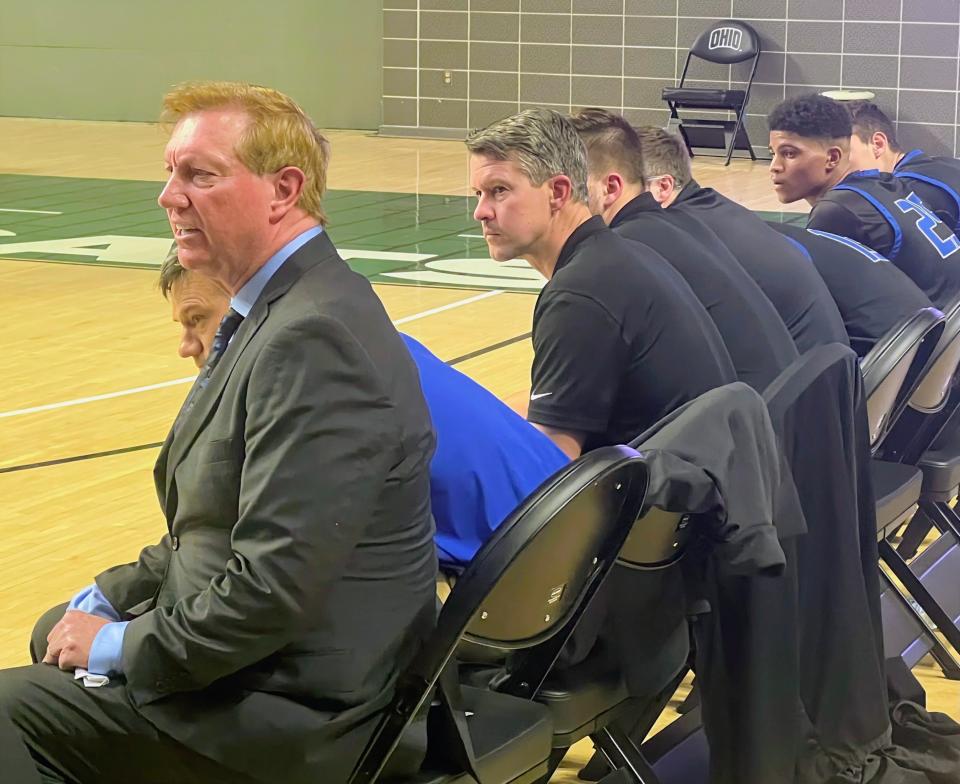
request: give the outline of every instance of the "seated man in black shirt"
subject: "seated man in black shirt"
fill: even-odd
[[[899,269],[879,254],[854,240],[825,232],[779,223],[770,224],[797,244],[811,260],[830,290],[843,319],[852,346],[860,356],[865,355],[877,340],[884,336],[902,319],[931,304],[929,298]]]
[[[842,319],[823,281],[799,251],[751,211],[709,188],[703,188],[692,178],[687,151],[681,140],[662,129],[650,126],[638,128],[648,188],[665,210],[666,218],[685,231],[694,234],[705,224],[756,283],[772,304],[789,331],[800,354],[818,345],[847,341]]]
[[[552,111],[533,108],[500,121],[468,137],[471,183],[478,200],[474,217],[481,222],[492,259],[500,261],[521,257],[548,279],[534,308],[532,385],[528,417],[571,457],[604,445],[626,443],[679,406],[710,389],[735,380],[734,370],[717,329],[682,277],[650,249],[625,240],[606,227],[600,217],[591,217],[587,202],[586,152],[569,118]]]
[[[945,307],[960,290],[960,241],[923,201],[905,180],[880,172],[859,172],[849,159],[852,126],[848,111],[842,104],[820,95],[807,95],[782,102],[769,116],[771,150],[773,154],[770,171],[778,198],[785,204],[804,199],[813,206],[806,227],[854,239],[889,259],[910,277],[938,307]]]
[[[928,156],[921,148],[905,152],[897,140],[894,125],[882,110],[873,103],[866,101],[856,101],[845,104],[851,116],[852,132],[850,143],[850,161],[857,170],[876,170],[892,174],[906,181],[939,218],[956,232],[960,226],[960,162],[955,158],[943,156]]]
[[[761,391],[799,355],[786,327],[767,297],[706,225],[682,229],[672,223],[651,193],[647,191],[643,171],[645,163],[637,133],[622,116],[600,109],[585,109],[573,118],[573,123],[586,147],[588,159],[588,184],[591,213],[598,215],[620,235],[648,246],[665,258],[684,278],[707,311],[722,337],[740,380]]]

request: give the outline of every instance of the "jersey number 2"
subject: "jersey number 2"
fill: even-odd
[[[916,226],[935,249],[941,257],[945,259],[960,249],[960,240],[951,232],[947,238],[941,237],[936,231],[938,227],[943,225],[933,212],[925,205],[915,193],[911,192],[906,198],[899,199],[895,202],[898,208],[905,214],[912,212],[920,216],[916,222]]]

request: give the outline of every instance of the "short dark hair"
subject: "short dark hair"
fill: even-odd
[[[896,138],[896,131],[893,123],[889,118],[875,103],[867,101],[854,101],[847,104],[847,108],[851,117],[853,131],[863,143],[868,143],[875,132],[882,132],[887,139],[889,147],[896,152],[903,151]]]
[[[173,286],[187,274],[187,270],[181,265],[178,259],[178,249],[175,241],[171,246],[166,257],[162,263],[160,270],[160,274],[157,285],[164,298],[168,299]]]
[[[842,103],[818,94],[807,94],[786,100],[773,109],[768,116],[768,123],[770,131],[783,131],[807,138],[816,138],[828,140],[848,139],[852,133],[852,125],[850,115]]]
[[[598,172],[615,170],[623,174],[630,183],[645,185],[641,144],[636,131],[623,116],[598,108],[586,108],[571,117],[573,125],[586,147],[589,171]]]

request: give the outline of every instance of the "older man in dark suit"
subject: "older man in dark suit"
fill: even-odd
[[[429,504],[428,466],[435,442],[414,365],[370,285],[340,259],[323,229],[322,196],[328,143],[294,102],[276,91],[232,83],[197,83],[179,87],[165,98],[166,116],[176,124],[165,154],[169,178],[159,200],[169,217],[183,267],[215,279],[232,294],[231,308],[160,453],[154,476],[167,530],[160,542],[143,550],[138,561],[102,572],[95,584],[47,615],[47,649],[33,651],[44,663],[0,672],[0,713],[7,712],[46,782],[344,782],[376,714],[389,700],[392,681],[433,627],[436,561]],[[76,667],[110,678],[101,688],[84,688],[98,678],[74,679]]]

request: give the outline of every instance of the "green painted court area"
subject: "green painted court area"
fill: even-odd
[[[490,261],[478,224],[472,219],[473,201],[470,197],[331,190],[325,198],[330,233],[342,255],[355,270],[377,283],[507,290],[537,292],[544,280],[522,260],[500,263]],[[164,212],[155,204],[162,183],[0,174],[0,258],[80,264],[146,268],[157,268],[170,247],[170,232]],[[762,213],[764,218],[783,219],[780,213]]]

